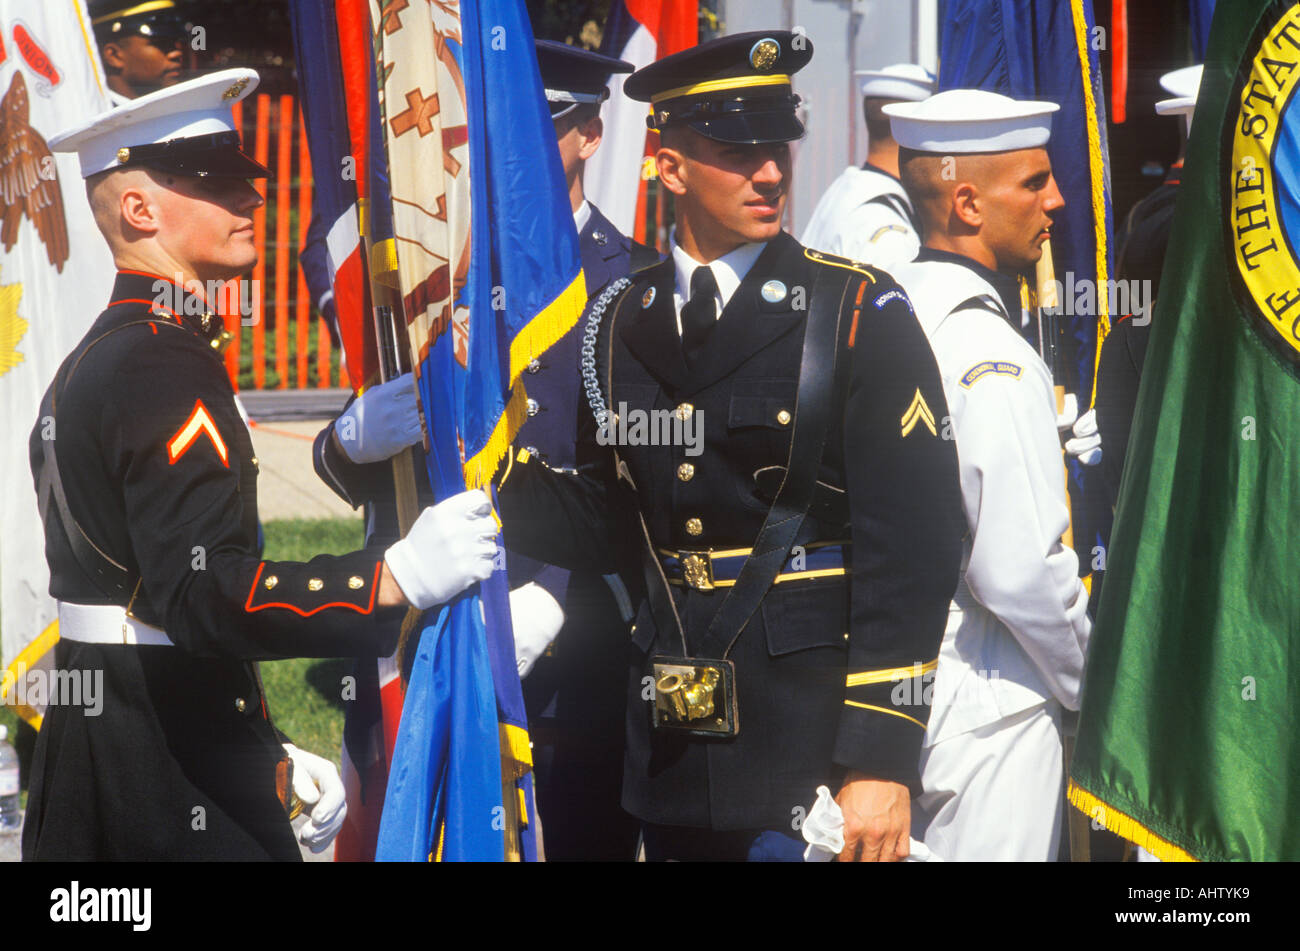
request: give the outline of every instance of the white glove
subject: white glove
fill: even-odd
[[[308,816],[308,821],[299,828],[298,839],[314,853],[319,854],[327,848],[341,829],[347,814],[344,786],[337,770],[330,761],[289,744],[283,744],[293,763],[293,789]]]
[[[1057,413],[1057,425],[1058,431],[1063,431],[1068,429],[1075,423],[1079,416],[1078,411],[1078,403],[1076,395],[1072,393],[1065,393],[1063,397],[1063,408]]]
[[[1084,466],[1093,466],[1100,463],[1103,453],[1101,446],[1102,441],[1096,421],[1096,410],[1092,409],[1080,416],[1073,426],[1073,438],[1067,440],[1064,447],[1067,453],[1077,458]]]
[[[804,838],[809,844],[804,853],[804,862],[829,862],[842,852],[845,844],[843,833],[844,820],[842,811],[826,786],[818,786],[817,799],[803,821],[800,830]],[[909,837],[909,854],[905,861],[912,862],[930,862],[943,861],[941,857],[931,852],[924,843]]]
[[[386,460],[422,439],[417,397],[412,374],[407,373],[387,382],[365,390],[334,423],[334,435],[347,457],[354,463],[363,464]]]
[[[565,618],[562,607],[547,590],[534,582],[530,582],[510,592],[509,599],[518,673],[521,679],[527,676],[537,660],[559,633]]]
[[[385,562],[408,602],[423,610],[447,601],[475,583],[486,580],[494,569],[496,550],[495,538],[498,529],[489,498],[483,490],[470,490],[451,497],[423,511],[405,537],[386,549]]]

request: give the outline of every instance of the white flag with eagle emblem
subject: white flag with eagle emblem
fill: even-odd
[[[33,670],[50,665],[57,633],[56,603],[48,595],[49,576],[44,554],[44,538],[28,456],[28,439],[38,421],[40,399],[65,355],[75,346],[108,301],[114,274],[113,261],[91,215],[75,155],[52,156],[46,141],[61,130],[111,107],[87,14],[81,0],[0,0],[0,407],[0,526],[0,632],[0,693],[17,713],[38,727],[45,702],[38,693],[19,688]],[[56,437],[51,420],[40,434]]]

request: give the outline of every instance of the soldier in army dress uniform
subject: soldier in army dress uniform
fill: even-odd
[[[642,822],[647,859],[797,859],[804,849],[796,831],[822,783],[835,789],[846,816],[844,860],[895,860],[908,854],[909,797],[918,790],[917,761],[927,716],[919,682],[935,660],[959,564],[962,528],[955,452],[935,427],[947,412],[936,364],[903,292],[885,273],[805,249],[780,228],[790,177],[789,143],[802,135],[790,78],[813,54],[808,37],[780,30],[727,36],[661,60],[629,77],[624,92],[653,106],[649,124],[660,132],[659,179],[676,197],[677,225],[671,258],[615,284],[589,307],[583,330],[596,350],[587,388],[605,427],[590,421],[577,475],[555,472],[520,449],[502,478],[500,498],[508,546],[563,564],[610,564],[609,526],[616,511],[631,507],[645,582],[627,656],[626,750],[622,805]],[[650,427],[659,436],[692,430],[700,440],[647,438]]]
[[[405,606],[432,607],[492,573],[495,526],[486,495],[466,492],[424,512],[406,537],[389,546],[297,563],[262,561],[257,541],[257,462],[220,356],[223,325],[206,306],[208,283],[230,280],[255,263],[251,212],[263,200],[245,180],[269,174],[240,151],[230,107],[257,85],[253,70],[227,70],[142,97],[51,139],[52,148],[78,154],[92,209],[120,270],[108,306],[57,372],[30,440],[31,463],[41,501],[53,597],[59,601],[58,670],[103,673],[102,714],[94,717],[72,706],[51,706],[39,735],[22,850],[25,860],[299,859],[287,811],[294,791],[308,807],[309,821],[298,833],[304,844],[323,850],[343,820],[342,787],[331,763],[287,744],[272,724],[255,661],[298,656],[334,657],[391,651]]]

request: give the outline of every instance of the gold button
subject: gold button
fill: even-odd
[[[267,590],[275,588],[278,583],[278,577],[274,575],[270,575],[265,578],[264,585]]]
[[[782,409],[777,414],[777,420],[782,425],[788,425],[790,422],[792,417],[789,411]]]
[[[308,580],[308,591],[317,592],[323,589],[324,585],[323,581],[318,578],[313,578]]]
[[[686,521],[685,527],[688,534],[692,536],[698,536],[702,534],[703,528],[702,521],[698,518],[691,518]]]
[[[679,479],[684,482],[690,481],[693,478],[695,471],[693,464],[687,463],[681,463],[677,469],[677,475]]]
[[[257,456],[252,456],[250,461],[255,468],[259,466],[259,460]]]
[[[364,580],[359,576],[354,575],[348,578],[348,584],[349,588],[354,590],[359,589],[364,586]]]
[[[683,402],[676,407],[675,414],[678,419],[684,422],[690,418],[694,411],[693,405],[687,402]]]
[[[242,713],[246,712],[247,704],[244,698],[236,698],[235,705],[237,712]]]
[[[131,152],[129,148],[123,147],[117,150],[116,156],[119,163],[125,163],[129,161]]]

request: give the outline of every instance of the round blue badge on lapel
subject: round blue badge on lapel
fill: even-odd
[[[642,305],[643,309],[651,306],[655,298],[656,292],[655,288],[651,285],[645,292],[642,298]]]
[[[765,301],[769,303],[778,303],[784,300],[787,295],[787,289],[785,284],[778,280],[770,280],[763,284],[760,290],[760,294]]]

